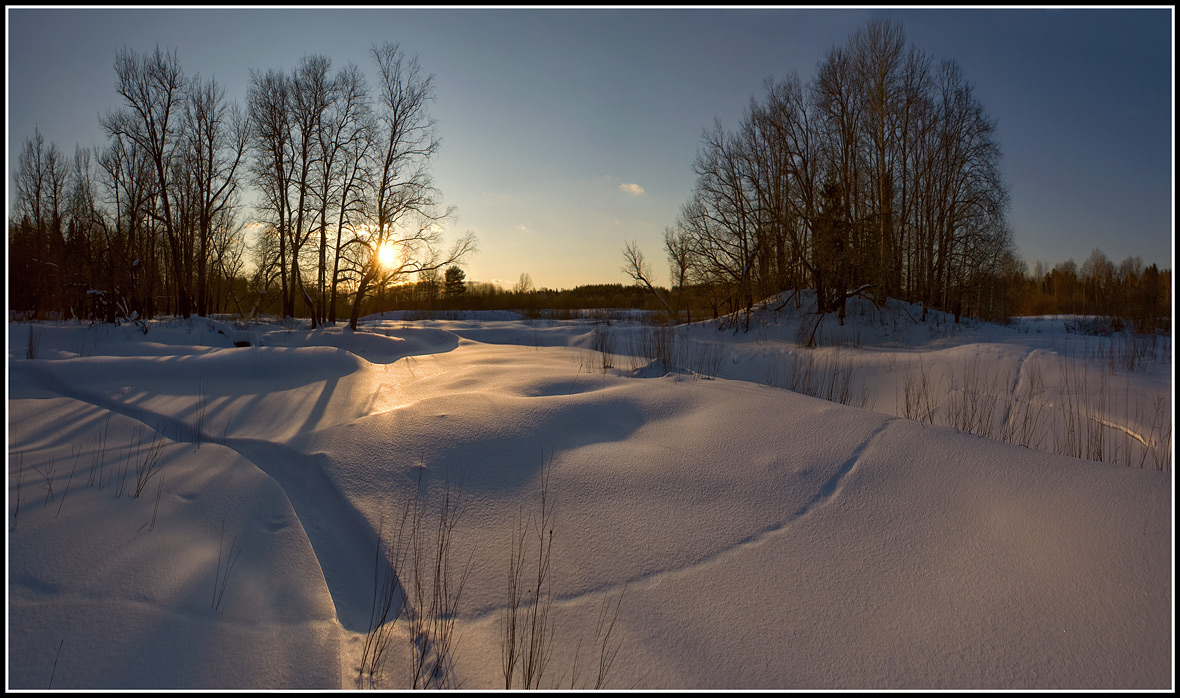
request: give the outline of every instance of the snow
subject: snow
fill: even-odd
[[[801,348],[815,322],[791,301],[758,311],[748,333],[705,321],[661,333],[630,312],[552,321],[508,313],[453,313],[440,320],[388,313],[363,319],[360,331],[192,318],[133,326],[8,323],[8,687],[15,689],[352,689],[371,686],[360,670],[374,601],[374,573],[389,569],[378,543],[395,539],[406,504],[424,499],[428,523],[445,491],[461,505],[449,548],[455,570],[467,570],[455,618],[452,655],[430,684],[463,689],[504,688],[500,633],[516,525],[539,514],[543,481],[552,540],[549,595],[552,644],[541,687],[594,688],[602,649],[620,648],[601,687],[621,689],[1173,689],[1174,683],[1171,338],[1161,337],[1132,354],[1125,339],[1068,332],[1070,317],[1027,319],[1009,327],[953,321],[898,304],[883,312],[854,298],[844,328],[830,316],[816,333],[818,348]],[[412,644],[407,616],[396,622],[376,688],[410,688]],[[605,644],[595,624],[618,603],[619,613]],[[1102,453],[1105,463],[1063,455]],[[991,438],[946,426],[958,421]]]

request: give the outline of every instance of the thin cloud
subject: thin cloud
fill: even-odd
[[[645,191],[642,186],[632,183],[624,183],[619,186],[620,191],[634,195],[643,195]]]

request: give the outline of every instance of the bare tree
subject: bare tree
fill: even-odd
[[[429,166],[440,145],[428,107],[433,98],[434,76],[423,74],[417,57],[407,57],[398,44],[388,43],[372,49],[378,72],[378,141],[377,160],[372,185],[372,207],[367,230],[352,239],[359,275],[349,325],[355,331],[363,298],[373,286],[381,287],[406,275],[437,270],[454,263],[476,249],[474,235],[469,232],[457,241],[448,252],[440,252],[441,222],[453,216],[454,207],[441,210],[441,193],[435,188]]]
[[[801,290],[808,281],[815,278],[816,272],[810,252],[819,218],[821,179],[824,158],[820,147],[821,137],[816,111],[796,73],[781,82],[766,81],[766,106],[754,115],[760,119],[764,136],[771,144],[771,151],[782,161],[780,174],[786,181],[780,185],[785,203],[781,212],[786,238],[786,250],[789,284],[796,291]]]
[[[667,310],[670,317],[675,317],[675,313],[663,296],[651,282],[652,271],[650,265],[646,260],[636,241],[628,241],[624,249],[624,264],[621,270],[637,283],[645,286],[661,303]]]
[[[307,293],[300,267],[300,251],[317,228],[321,233],[321,240],[326,241],[325,211],[322,207],[312,208],[314,178],[316,166],[322,159],[322,134],[324,114],[328,110],[334,88],[333,82],[329,74],[331,62],[325,55],[311,55],[303,58],[293,74],[289,101],[293,168],[294,176],[292,182],[295,196],[293,224],[290,228],[292,296],[289,305],[293,316],[296,292],[301,293],[308,303],[314,328],[322,321],[317,306]],[[321,267],[325,252],[321,246]],[[326,201],[327,196],[321,196],[321,202]]]
[[[702,143],[692,167],[698,178],[692,196],[680,214],[702,274],[714,284],[727,290],[727,313],[745,309],[748,313],[754,301],[757,261],[763,253],[759,246],[763,237],[759,233],[760,217],[758,196],[753,184],[754,179],[753,160],[746,142],[739,136],[726,132],[718,121],[702,135]]]
[[[870,294],[878,304],[890,295],[923,301],[924,306],[951,310],[996,308],[995,296],[1014,267],[1011,240],[1005,220],[1008,196],[999,174],[995,127],[956,64],[947,60],[934,72],[929,57],[906,43],[900,24],[876,20],[851,36],[848,45],[831,48],[806,86],[795,74],[780,83],[767,79],[763,100],[752,99],[736,132],[729,133],[716,124],[705,132],[693,167],[698,180],[674,227],[686,241],[690,274],[731,312],[787,288],[814,287],[819,312],[840,311],[849,296]]]
[[[675,228],[671,227],[665,228],[664,243],[671,276],[673,307],[677,323],[680,321],[680,313],[685,307],[685,287],[688,281],[693,262],[691,242],[683,226],[678,224]],[[691,308],[688,312],[688,322],[691,322]]]
[[[899,153],[903,134],[897,125],[905,98],[903,79],[906,55],[904,34],[900,23],[873,18],[864,30],[856,32],[850,39],[849,50],[856,89],[862,94],[859,129],[865,138],[858,153],[864,164],[866,190],[862,195],[865,200],[865,233],[877,239],[864,241],[868,277],[877,282],[884,294],[895,294],[900,290],[901,256],[898,252],[894,208],[901,159]]]
[[[213,269],[210,263],[215,221],[220,214],[229,210],[239,183],[239,168],[243,161],[250,138],[250,122],[235,103],[227,105],[223,88],[212,78],[206,82],[197,75],[191,81],[185,105],[185,131],[192,181],[196,188],[195,204],[197,228],[196,263],[197,272],[196,289],[196,314],[206,315],[209,309],[208,276]]]
[[[113,233],[109,241],[108,259],[116,285],[122,284],[123,293],[132,311],[149,318],[152,314],[152,298],[156,294],[155,281],[159,275],[156,263],[156,242],[150,234],[148,216],[154,193],[154,173],[144,150],[132,141],[117,135],[98,156],[104,187],[107,192],[107,206],[113,206]]]
[[[46,197],[45,222],[48,226],[44,233],[47,265],[52,261],[59,284],[66,284],[69,280],[66,274],[66,224],[69,181],[69,166],[65,157],[53,142],[45,153]],[[62,310],[70,309],[65,288],[58,290]]]
[[[249,290],[251,309],[246,313],[246,317],[253,317],[259,309],[267,305],[275,289],[275,281],[285,273],[285,267],[280,254],[282,236],[275,225],[265,225],[249,246],[251,255],[255,263],[255,270],[250,279]],[[281,285],[279,291],[281,296]]]
[[[16,187],[16,214],[29,217],[36,230],[43,230],[45,226],[45,212],[47,208],[49,168],[43,136],[37,127],[32,138],[26,140],[18,159],[18,171],[15,179]],[[56,149],[55,145],[51,144],[50,150]]]
[[[251,71],[247,99],[249,115],[253,123],[252,137],[254,181],[261,193],[260,209],[271,216],[269,221],[276,236],[277,248],[267,261],[277,266],[282,312],[286,317],[293,314],[287,271],[289,229],[292,216],[289,199],[294,159],[289,155],[291,136],[289,122],[290,80],[282,71],[271,69],[264,73]]]
[[[18,168],[14,179],[16,187],[13,216],[9,234],[9,279],[12,296],[11,307],[31,311],[35,318],[50,302],[50,272],[54,271],[53,261],[48,258],[50,250],[46,220],[49,195],[48,157],[42,134],[37,127],[33,136],[26,140],[18,158]]]
[[[65,248],[63,260],[67,273],[68,297],[72,308],[85,309],[88,315],[101,318],[109,322],[126,313],[125,305],[116,287],[112,269],[107,262],[111,230],[105,215],[99,206],[91,149],[77,146],[70,175],[68,194]]]
[[[179,139],[180,115],[186,82],[175,50],[169,53],[157,47],[151,55],[141,55],[128,48],[118,51],[115,62],[116,88],[125,103],[124,109],[110,112],[100,120],[109,138],[123,136],[143,149],[152,165],[156,176],[156,193],[161,205],[152,214],[163,224],[169,245],[174,280],[176,284],[178,311],[187,318],[193,311],[192,289],[185,283],[183,274],[177,273],[181,268],[183,232],[173,214],[173,199],[176,194],[173,178],[173,159]]]
[[[820,119],[820,145],[824,159],[824,190],[831,199],[820,213],[821,218],[826,218],[821,257],[830,261],[829,280],[839,283],[834,299],[843,315],[843,294],[848,287],[865,283],[871,275],[871,254],[863,237],[867,228],[864,212],[866,201],[862,169],[865,135],[861,127],[865,98],[851,49],[834,46],[820,65],[812,90],[812,97]]]
[[[516,283],[513,287],[512,292],[516,294],[526,294],[532,292],[535,288],[531,277],[527,272],[523,272]]]
[[[937,251],[933,259],[933,288],[942,298],[941,304],[959,316],[966,287],[965,277],[981,260],[970,252],[975,245],[975,237],[992,234],[1002,228],[1009,194],[999,174],[1000,149],[994,138],[995,122],[987,116],[958,65],[952,61],[944,61],[939,71],[936,138],[938,146],[934,182],[936,195],[933,203]]]
[[[330,205],[335,207],[336,221],[329,289],[328,284],[327,250],[328,244],[326,224],[321,227],[319,285],[319,297],[327,306],[320,311],[328,322],[335,322],[338,285],[341,273],[342,246],[345,228],[363,214],[364,190],[367,180],[374,129],[368,97],[368,89],[364,75],[356,65],[349,64],[336,75],[333,85],[332,101],[321,131],[321,181],[319,190],[321,205],[320,220],[326,222]]]

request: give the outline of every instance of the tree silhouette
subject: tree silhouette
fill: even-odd
[[[444,295],[447,300],[453,302],[463,297],[466,292],[465,272],[459,266],[453,265],[445,269],[444,278]]]

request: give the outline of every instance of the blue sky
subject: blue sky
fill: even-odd
[[[10,183],[20,147],[36,128],[71,157],[75,147],[105,144],[97,115],[119,105],[112,62],[119,47],[176,49],[185,72],[217,77],[230,98],[244,103],[249,69],[293,68],[304,54],[323,53],[338,67],[352,61],[372,75],[371,45],[397,41],[436,79],[435,114],[443,144],[433,172],[446,201],[459,209],[448,233],[476,232],[481,250],[465,264],[469,280],[513,282],[526,271],[539,287],[628,281],[620,270],[624,242],[636,239],[666,281],[660,238],[693,188],[692,166],[702,131],[718,117],[726,128],[736,127],[751,96],[761,97],[763,79],[797,73],[809,80],[829,47],[841,45],[873,16],[899,20],[909,42],[937,58],[957,60],[998,127],[1005,177],[1011,189],[1010,219],[1021,258],[1056,263],[1072,257],[1080,265],[1096,246],[1117,263],[1130,254],[1171,269],[1173,257],[1173,9],[952,10],[830,9],[155,9],[8,9],[8,131]]]

